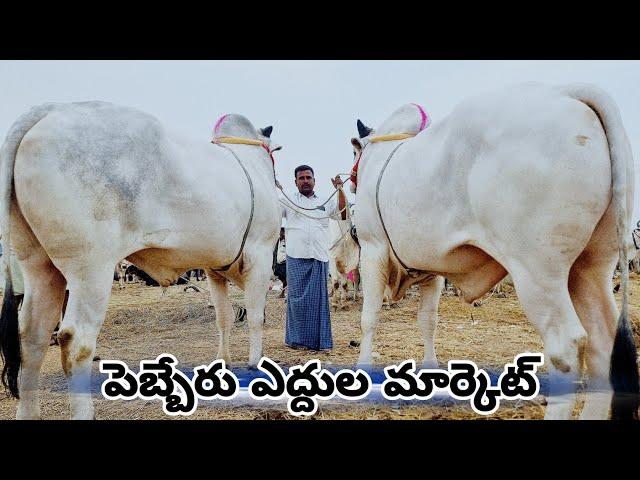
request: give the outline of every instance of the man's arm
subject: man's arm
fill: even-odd
[[[347,203],[346,196],[342,188],[341,187],[337,195],[338,195],[338,211],[341,212],[341,219],[346,221],[347,217],[346,207]],[[338,188],[338,186],[342,187],[343,183],[339,175],[336,175],[335,179],[331,179],[334,188]]]

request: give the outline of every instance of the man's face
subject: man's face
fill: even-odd
[[[304,170],[297,173],[295,182],[298,189],[301,194],[308,196],[312,194],[314,189],[315,184],[315,180],[313,174],[310,170]]]

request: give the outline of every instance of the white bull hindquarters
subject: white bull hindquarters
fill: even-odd
[[[276,239],[280,222],[272,161],[269,154],[271,128],[256,130],[244,116],[227,114],[217,123],[213,138],[225,146],[185,140],[163,128],[156,119],[139,111],[99,102],[39,106],[20,118],[12,127],[2,149],[2,232],[10,235],[25,275],[25,304],[18,323],[10,296],[6,297],[0,322],[1,350],[4,359],[3,380],[13,395],[19,397],[18,418],[39,417],[38,385],[40,369],[50,333],[59,319],[66,284],[70,292],[68,307],[58,335],[61,347],[62,365],[69,382],[73,418],[91,418],[94,412],[89,393],[91,361],[110,295],[113,265],[125,257],[166,287],[188,269],[207,267],[220,335],[218,357],[230,362],[228,343],[233,314],[227,294],[227,278],[245,290],[250,327],[249,363],[255,366],[261,357],[263,314],[270,271],[271,248]]]
[[[434,275],[444,275],[457,285],[468,303],[484,294],[509,272],[524,310],[543,338],[552,383],[546,418],[569,418],[575,403],[575,389],[584,359],[588,370],[590,391],[581,418],[607,418],[611,396],[610,365],[615,392],[630,393],[628,403],[613,402],[612,416],[629,417],[637,413],[638,375],[628,321],[627,292],[627,257],[633,200],[633,165],[630,147],[615,103],[603,91],[591,86],[550,87],[527,84],[462,102],[448,117],[421,132],[420,113],[413,104],[400,108],[376,130],[361,128],[361,138],[352,140],[359,158],[357,176],[358,227],[364,299],[360,364],[371,364],[372,337],[385,284],[395,282],[401,291],[413,282],[420,282],[423,300],[418,314],[425,341],[425,365],[436,362],[433,347],[439,292]],[[619,255],[623,260],[623,307],[619,323],[610,278]]]

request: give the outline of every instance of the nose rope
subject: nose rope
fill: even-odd
[[[408,133],[395,133],[377,136],[375,136],[370,138],[369,143],[375,143],[392,141],[405,140],[416,136],[418,134]],[[359,163],[366,145],[361,149],[350,174],[350,179],[356,189],[357,186]],[[419,109],[422,116],[422,122],[419,130],[422,131],[426,122],[426,115],[420,106],[414,103]]]

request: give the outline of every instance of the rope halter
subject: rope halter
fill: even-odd
[[[375,143],[392,141],[403,140],[416,136],[416,134],[400,133],[394,134],[389,134],[377,136],[372,137],[369,141],[369,143]],[[350,179],[355,188],[357,186],[357,180],[359,164],[361,158],[364,150],[364,147],[360,151],[350,175]]]
[[[216,144],[240,144],[247,145],[260,146],[266,150],[271,159],[273,166],[275,170],[275,160],[273,156],[273,152],[265,143],[260,140],[240,137],[221,136],[213,139],[211,143]]]
[[[411,105],[415,106],[418,110],[420,117],[420,123],[417,127],[417,132],[413,133],[394,133],[375,136],[369,139],[369,143],[375,143],[392,141],[405,140],[415,136],[428,127],[431,122],[429,117],[422,106],[413,102]],[[357,180],[359,163],[366,145],[361,150],[352,169],[350,179],[354,188],[357,188]],[[371,130],[372,129],[368,129],[370,134]],[[365,135],[362,133],[361,138]],[[409,129],[414,126],[412,124]]]

